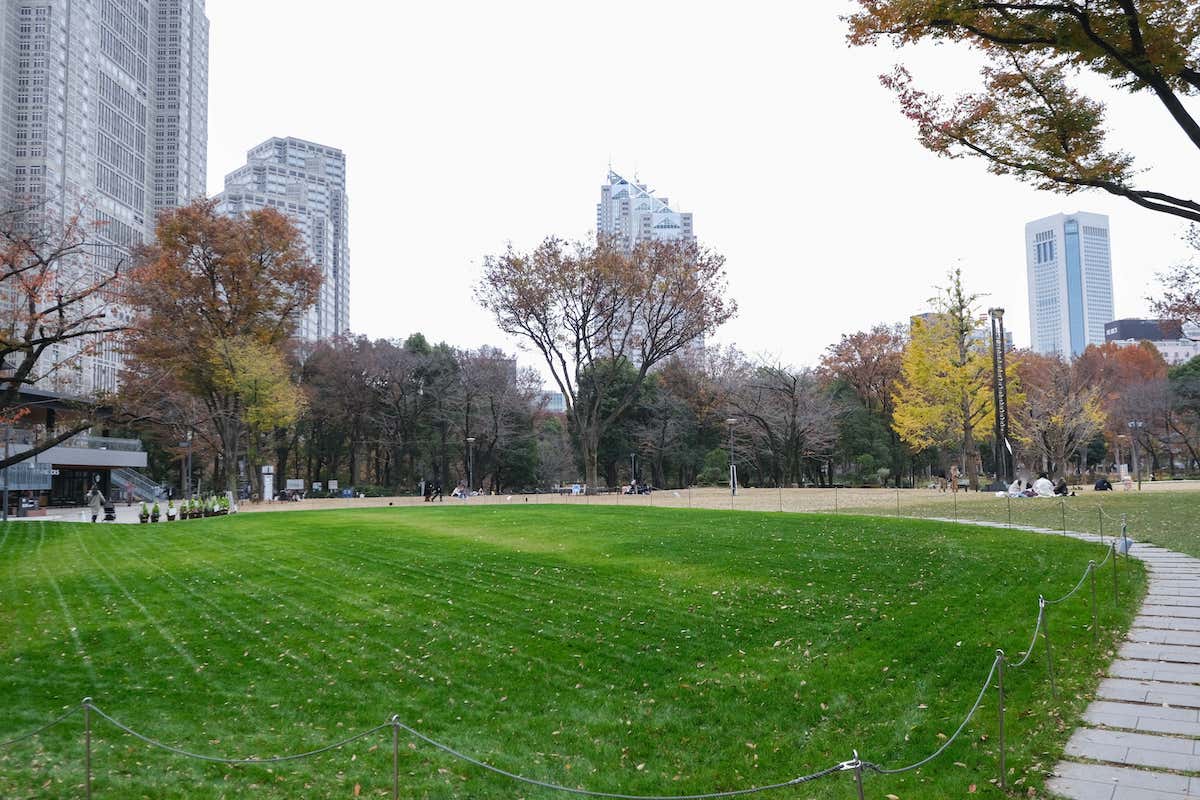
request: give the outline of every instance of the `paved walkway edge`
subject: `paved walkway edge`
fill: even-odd
[[[1200,560],[1144,542],[1134,542],[1128,554],[1145,563],[1149,577],[1148,591],[1118,653],[1084,715],[1083,725],[1074,731],[1046,787],[1052,796],[1075,800],[1180,800],[1200,797]],[[1012,525],[1016,529],[1052,534],[1101,544],[1101,537],[1095,534]],[[964,521],[968,523],[1002,528],[1004,524]]]

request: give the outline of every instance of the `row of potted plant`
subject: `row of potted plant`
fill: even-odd
[[[194,519],[228,514],[230,510],[230,503],[227,496],[212,496],[201,499],[182,500],[177,509],[173,500],[169,500],[166,509],[166,521],[170,522],[179,519]],[[157,502],[150,506],[143,502],[140,509],[139,518],[140,523],[159,522],[162,516],[162,512]]]

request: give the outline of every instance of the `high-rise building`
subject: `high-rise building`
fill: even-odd
[[[207,133],[208,29],[204,0],[6,0],[0,4],[0,202],[5,210],[22,209],[24,227],[54,231],[77,215],[96,226],[91,235],[98,244],[88,263],[74,264],[75,269],[107,272],[128,259],[130,247],[152,237],[156,211],[205,195]],[[80,394],[115,389],[121,358],[114,342],[62,344],[55,358],[73,366],[54,375],[55,389]],[[109,308],[110,315],[128,318],[127,309]]]
[[[1031,349],[1040,354],[1059,354],[1067,358],[1077,357],[1091,344],[1103,344],[1105,340],[1105,325],[1115,317],[1114,311],[1108,216],[1079,212],[1074,214],[1058,214],[1028,223],[1025,228],[1028,290],[1031,332]]]
[[[226,176],[224,190],[218,198],[222,213],[235,215],[262,208],[273,208],[288,217],[303,235],[311,261],[322,270],[323,278],[318,301],[300,320],[297,335],[304,340],[315,341],[349,333],[349,276],[348,209],[345,187],[345,156],[341,150],[295,138],[271,138],[249,151],[246,164]]]
[[[596,231],[599,237],[609,237],[623,249],[630,250],[641,240],[695,240],[691,213],[680,213],[670,207],[668,197],[658,197],[644,184],[629,180],[610,170],[607,183],[601,187],[601,200],[597,207]]]

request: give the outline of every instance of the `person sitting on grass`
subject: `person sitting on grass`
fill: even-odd
[[[1095,482],[1094,489],[1096,491],[1113,491],[1113,486],[1107,477],[1102,477]]]
[[[1065,477],[1061,477],[1054,488],[1054,495],[1059,496],[1073,496],[1073,494],[1070,490]]]
[[[1038,478],[1033,485],[1033,489],[1037,497],[1050,497],[1054,496],[1055,490],[1054,484],[1050,481],[1045,473],[1040,473]]]
[[[1036,492],[1033,487],[1033,484],[1027,481],[1025,484],[1025,488],[1021,496],[1030,498],[1038,496]]]
[[[1011,497],[1020,497],[1023,493],[1023,485],[1019,478],[1015,478],[1011,485],[1008,487],[1007,494]]]

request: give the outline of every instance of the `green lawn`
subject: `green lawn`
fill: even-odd
[[[978,493],[960,492],[957,499],[958,518],[991,521],[1007,526],[1011,509],[1011,523],[1061,529],[1065,520],[1068,529],[1099,533],[1103,508],[1103,535],[1119,535],[1122,514],[1126,517],[1129,536],[1136,541],[1147,541],[1200,558],[1200,491],[1093,492],[1090,487],[1062,501],[1057,498],[1022,498],[1009,501],[986,492]],[[953,518],[955,505],[948,496],[922,492],[902,492],[900,510],[902,516]],[[883,509],[877,508],[871,513],[886,513]]]
[[[1068,591],[1100,549],[1062,537],[885,518],[649,509],[540,507],[436,508],[257,514],[147,526],[17,523],[0,529],[0,742],[45,722],[86,695],[131,727],[183,748],[226,756],[267,756],[306,750],[384,722],[392,713],[426,734],[509,770],[572,786],[639,794],[683,794],[777,782],[847,759],[855,747],[865,759],[895,767],[924,757],[953,732],[981,686],[997,647],[1016,657],[1029,644],[1039,592],[1054,597]],[[204,764],[157,751],[97,721],[94,798],[354,797],[391,795],[390,732],[311,759],[268,768]],[[1043,648],[1009,678],[1009,775],[1020,797],[1052,766],[1144,588],[1141,569],[1121,560],[1122,606],[1113,608],[1110,565],[1099,576],[1102,648],[1093,648],[1087,590],[1054,610],[1050,621],[1062,700],[1051,702]],[[868,776],[869,796],[910,798],[995,797],[996,703],[991,692],[979,717],[939,760],[905,777]],[[82,797],[82,719],[77,716],[61,727],[0,753],[0,797]],[[401,740],[402,797],[551,798],[453,760],[406,735]],[[763,797],[846,798],[854,795],[848,774]]]

